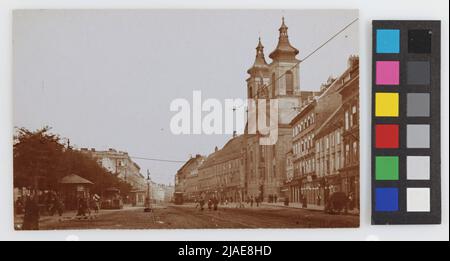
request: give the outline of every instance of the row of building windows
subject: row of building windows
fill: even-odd
[[[341,143],[341,134],[340,130],[336,130],[330,134],[325,136],[317,141],[316,142],[316,152],[324,152],[324,151],[334,147],[334,146],[342,144]]]
[[[312,113],[306,117],[298,123],[293,127],[293,137],[297,136],[299,133],[306,129],[313,124],[314,124],[315,118],[314,113]]]
[[[310,158],[310,159],[300,161],[296,164],[295,171],[297,175],[304,175],[309,174],[315,171],[315,160],[314,158]]]
[[[340,151],[337,152],[333,153],[332,153],[323,157],[318,158],[317,161],[317,165],[316,167],[318,171],[317,171],[318,176],[323,176],[328,175],[334,173],[343,167],[343,160],[342,155]]]
[[[313,144],[314,139],[314,135],[312,132],[303,138],[298,141],[294,142],[293,147],[293,149],[294,155],[301,156],[307,154],[308,150],[314,147]]]
[[[348,130],[354,126],[358,126],[359,125],[358,118],[357,105],[355,104],[353,105],[352,105],[350,110],[346,110],[345,113],[345,130]]]
[[[354,141],[350,144],[346,144],[345,147],[345,160],[346,164],[358,163],[359,161],[359,149],[358,142],[356,141]]]

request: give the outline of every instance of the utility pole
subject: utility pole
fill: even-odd
[[[145,201],[145,205],[144,212],[150,212],[152,211],[151,202],[151,187],[150,189],[151,184],[150,173],[148,169],[147,170],[147,196]]]

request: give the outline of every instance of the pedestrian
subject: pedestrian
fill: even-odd
[[[199,202],[200,210],[201,211],[205,210],[204,209],[204,206],[205,202],[203,198],[201,198]]]
[[[219,201],[215,196],[213,199],[213,207],[214,211],[217,211],[218,209],[218,205]]]
[[[305,195],[302,195],[302,208],[307,208],[307,199]]]
[[[208,208],[211,212],[212,206],[212,200],[210,199],[208,199]]]
[[[78,207],[77,216],[80,216],[85,217],[87,213],[88,210],[87,201],[83,196],[80,196],[78,202]]]
[[[95,213],[97,214],[99,212],[100,206],[100,196],[96,194],[94,194],[92,198],[92,201],[94,212]]]
[[[237,200],[238,200],[239,204],[239,208],[245,208],[243,201],[240,196]]]
[[[23,196],[22,196],[18,197],[18,198],[15,203],[15,212],[16,214],[20,214],[24,213],[24,207]]]
[[[317,197],[317,205],[320,206],[321,204],[321,197],[319,194]]]
[[[254,200],[253,196],[251,196],[250,201],[250,207],[253,207]]]
[[[22,227],[25,230],[39,230],[39,217],[40,219],[39,206],[37,200],[37,195],[31,195],[33,196],[28,196],[25,203],[24,216]]]
[[[56,198],[55,203],[56,201],[56,210],[58,213],[58,214],[60,218],[63,214],[64,210],[64,203],[60,195],[57,195]]]
[[[278,199],[277,195],[274,195],[274,203],[278,203],[277,199]]]
[[[256,197],[256,207],[259,207],[260,201],[260,197],[258,197],[260,196]]]
[[[348,208],[351,212],[353,210],[354,206],[352,193],[350,193],[348,197]]]

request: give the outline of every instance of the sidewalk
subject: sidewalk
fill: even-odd
[[[295,203],[289,203],[289,205],[287,206],[283,205],[285,204],[280,202],[278,203],[268,203],[264,202],[260,205],[267,206],[281,207],[288,208],[294,208],[307,210],[316,211],[324,211],[324,206],[321,206],[313,204],[309,204],[308,203],[307,208],[303,208],[301,203],[293,202]],[[348,210],[348,214],[353,215],[359,215],[359,211],[358,209]]]
[[[105,214],[106,214],[118,211],[129,210],[134,210],[143,209],[143,207],[124,206],[124,209],[100,209],[98,213],[95,213],[92,209],[90,215],[82,216],[76,216],[77,212],[76,210],[65,211],[60,217],[57,213],[52,216],[46,215],[42,215],[39,219],[39,224],[46,224],[50,223],[59,222],[78,220],[80,221],[85,220],[92,220],[96,219]],[[14,219],[14,227],[19,230],[23,222],[23,214],[19,215],[16,215]]]
[[[294,202],[289,204],[288,206],[285,206],[284,203],[280,202],[276,203],[270,203],[264,202],[260,205],[274,206],[277,207],[296,208],[308,210],[320,211],[324,211],[324,206],[321,206],[313,204],[309,204],[308,203],[307,208],[303,208],[301,203]]]

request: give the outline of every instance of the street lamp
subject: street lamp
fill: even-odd
[[[152,210],[151,206],[150,185],[151,181],[150,177],[150,173],[148,169],[147,170],[147,195],[145,201],[145,205],[144,212],[151,212]]]

